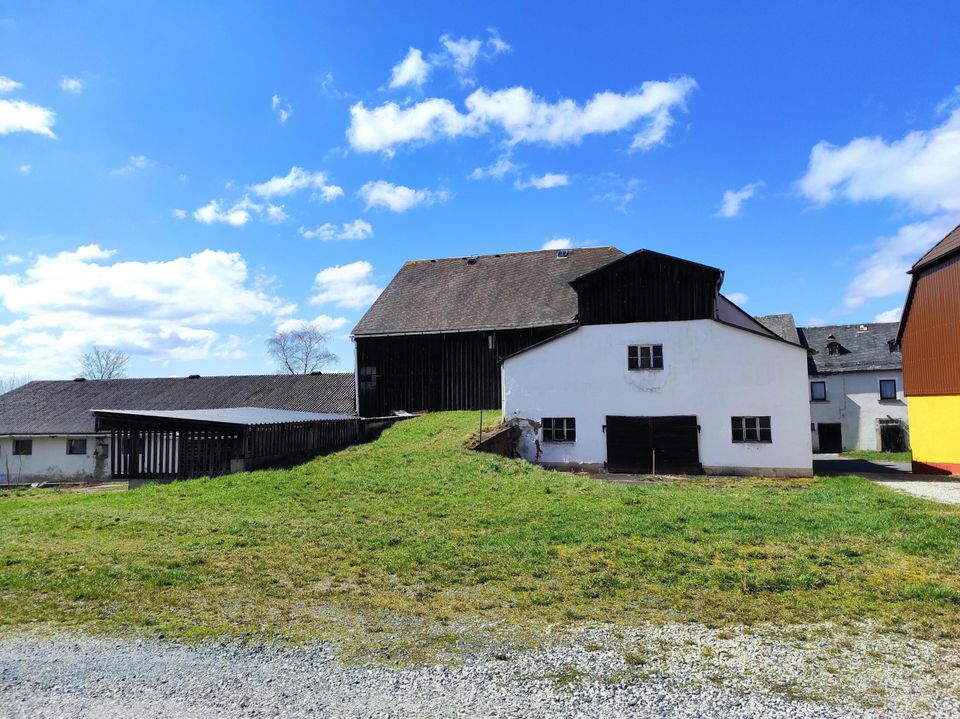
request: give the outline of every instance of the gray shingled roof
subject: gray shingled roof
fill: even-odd
[[[810,374],[828,374],[842,372],[876,370],[900,370],[902,366],[902,356],[899,350],[891,351],[889,343],[896,340],[898,323],[871,323],[867,324],[837,325],[817,327],[802,327],[798,329],[802,344],[808,348]],[[834,341],[840,344],[840,354],[830,356],[827,346]]]
[[[477,256],[472,264],[467,257],[406,262],[401,269],[353,330],[355,336],[492,329],[508,329],[569,324],[574,321],[577,313],[577,296],[569,281],[623,256],[622,252],[614,247],[573,248],[565,259],[558,259],[556,250],[550,250]]]
[[[788,313],[786,314],[777,314],[755,317],[756,320],[785,340],[798,344],[800,343],[798,332],[793,315]]]
[[[40,381],[32,382],[0,396],[0,434],[79,434],[94,432],[92,409],[137,410],[180,410],[255,407],[336,414],[353,414],[355,410],[354,377],[352,373],[331,373],[320,375],[266,375],[187,378],[158,378],[76,381]]]

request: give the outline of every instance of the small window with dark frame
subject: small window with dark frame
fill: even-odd
[[[811,401],[827,401],[826,386],[825,381],[812,381],[810,384],[810,397]]]
[[[71,455],[87,455],[87,441],[86,437],[81,439],[67,439],[66,454]]]
[[[576,442],[576,419],[571,417],[569,418],[542,418],[542,436],[544,442]]]
[[[655,369],[663,369],[663,350],[662,345],[630,345],[628,348],[628,370]]]
[[[771,422],[771,416],[754,416],[752,417],[731,417],[732,431],[732,441],[736,443],[772,443]]]
[[[881,400],[897,400],[897,388],[895,379],[882,379],[879,381],[880,397]]]
[[[13,455],[32,455],[32,439],[15,439],[13,443]]]

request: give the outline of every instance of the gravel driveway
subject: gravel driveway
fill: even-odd
[[[793,628],[786,639],[772,634],[712,630],[693,625],[668,625],[632,630],[598,626],[564,633],[543,649],[532,651],[495,650],[461,657],[462,662],[399,670],[377,665],[343,666],[328,647],[298,650],[205,643],[189,647],[156,640],[93,639],[74,635],[0,637],[0,717],[112,719],[122,717],[182,719],[225,717],[722,717],[960,717],[957,647],[874,634],[867,628],[848,635],[831,627]]]

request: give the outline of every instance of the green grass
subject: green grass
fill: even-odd
[[[875,620],[884,626],[919,634],[956,636],[960,625],[960,509],[894,493],[856,477],[786,480],[717,478],[626,486],[542,470],[526,463],[467,451],[461,446],[478,421],[476,413],[444,413],[400,423],[377,440],[288,470],[258,472],[108,493],[25,491],[0,494],[0,628],[60,627],[96,632],[157,634],[189,640],[210,636],[256,641],[330,639],[387,657],[413,648],[454,646],[478,627],[515,627],[533,637],[548,625],[602,619],[627,624],[665,620],[700,621],[712,625]]]
[[[900,462],[910,462],[912,457],[911,451],[899,452],[883,452],[868,450],[856,450],[842,453],[842,457],[877,461]]]

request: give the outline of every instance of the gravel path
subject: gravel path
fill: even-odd
[[[960,480],[944,481],[909,479],[911,480],[875,480],[877,484],[935,501],[945,503],[960,504]]]
[[[866,627],[849,634],[830,627],[791,628],[789,638],[778,633],[717,631],[691,625],[666,625],[634,630],[605,627],[586,628],[552,637],[545,649],[510,652],[501,648],[460,658],[461,663],[397,670],[378,665],[343,666],[328,647],[298,650],[205,643],[189,647],[155,640],[98,639],[68,635],[0,637],[0,717],[112,719],[122,717],[181,719],[227,717],[598,717],[797,717],[960,717],[958,647],[875,634]]]

